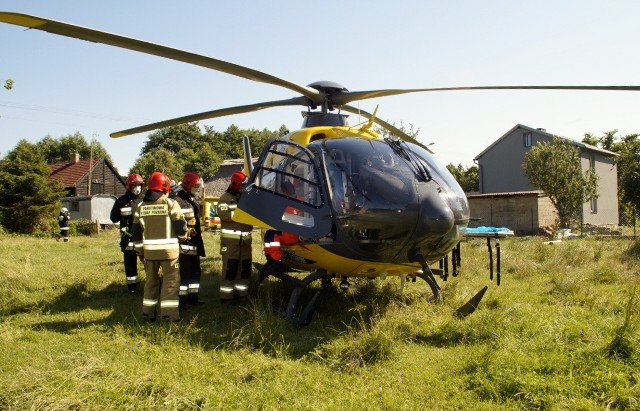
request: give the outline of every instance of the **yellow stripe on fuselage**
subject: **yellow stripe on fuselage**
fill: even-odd
[[[405,274],[412,274],[421,269],[418,263],[410,264],[380,263],[346,258],[330,252],[318,244],[309,243],[282,247],[283,253],[291,253],[302,259],[303,258],[318,262],[314,264],[305,264],[298,261],[293,261],[287,258],[287,264],[294,268],[308,271],[312,271],[319,268],[325,269],[330,274],[335,274],[340,277],[375,277],[383,275],[395,276]]]

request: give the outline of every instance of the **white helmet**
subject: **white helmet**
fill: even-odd
[[[68,212],[68,209],[64,207],[62,207],[61,210],[62,213],[64,213]]]

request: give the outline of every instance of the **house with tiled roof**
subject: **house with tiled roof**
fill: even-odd
[[[50,164],[51,173],[48,178],[51,182],[55,180],[61,182],[66,191],[66,196],[61,199],[61,207],[66,207],[70,212],[72,220],[84,219],[92,221],[104,226],[112,224],[109,218],[111,209],[117,197],[123,195],[126,190],[124,180],[110,162],[106,158],[88,159],[81,160],[76,152],[69,161]]]
[[[78,153],[74,153],[69,161],[50,164],[51,172],[48,178],[52,181],[55,180],[61,182],[67,192],[67,197],[92,195],[101,194],[109,194],[118,197],[125,193],[125,181],[109,161],[105,158],[89,159],[85,159],[81,160]]]

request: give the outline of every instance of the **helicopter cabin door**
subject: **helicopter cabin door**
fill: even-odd
[[[256,164],[238,204],[238,208],[260,222],[263,227],[271,227],[280,231],[293,233],[307,239],[318,239],[329,234],[332,228],[332,216],[319,161],[309,150],[302,146],[292,142],[274,139],[267,143]]]

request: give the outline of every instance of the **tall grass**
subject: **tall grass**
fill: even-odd
[[[220,305],[218,298],[220,263],[217,233],[204,233],[208,257],[203,259],[202,297],[205,305],[182,312],[187,320],[181,324],[149,324],[141,321],[141,295],[128,295],[115,231],[89,237],[73,236],[68,244],[49,239],[0,234],[0,410],[138,409],[195,410],[206,409],[344,409],[367,410],[425,409],[530,409],[561,410],[640,409],[639,300],[640,245],[629,240],[580,239],[549,245],[537,238],[515,238],[502,241],[502,285],[489,281],[486,243],[475,239],[462,244],[462,267],[459,276],[442,283],[444,301],[438,305],[431,302],[429,287],[423,282],[407,283],[401,295],[399,279],[357,280],[347,292],[315,285],[307,294],[322,291],[314,318],[309,327],[292,327],[273,310],[289,297],[285,286],[268,279],[247,302],[239,305]],[[466,319],[455,318],[452,313],[486,283],[491,287],[477,311]],[[258,233],[254,237],[254,260],[263,261]]]

